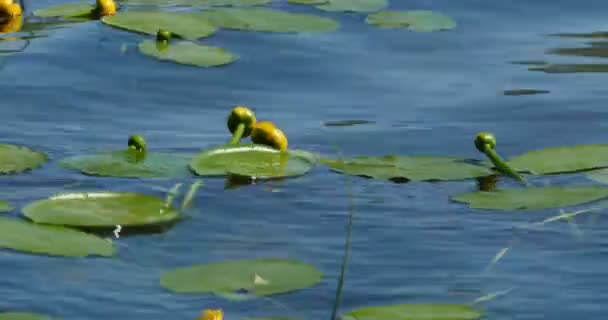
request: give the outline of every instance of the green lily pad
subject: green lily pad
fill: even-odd
[[[0,320],[60,320],[60,318],[51,317],[46,315],[28,312],[0,312]]]
[[[562,63],[555,64],[549,63],[547,64],[528,68],[529,71],[538,71],[550,74],[578,73],[608,73],[608,64],[594,63],[588,63],[574,64]]]
[[[101,256],[112,256],[114,253],[114,248],[111,242],[96,236],[79,231],[63,227],[43,225],[22,221],[18,219],[10,218],[0,217],[0,248],[4,248],[28,253],[70,257]]]
[[[13,210],[14,208],[14,207],[11,203],[4,201],[0,201],[0,212],[9,212]]]
[[[510,158],[508,164],[513,168],[518,171],[528,172],[534,174],[545,174],[570,173],[587,170],[608,167],[608,144],[591,144],[585,145],[552,147],[535,150]]]
[[[559,208],[577,205],[601,199],[608,196],[608,188],[599,186],[584,186],[568,187],[552,186],[550,187],[533,187],[521,189],[505,189],[488,192],[474,192],[457,195],[452,197],[451,200],[456,202],[467,203],[470,208],[504,210],[536,210],[552,208]]]
[[[313,266],[296,260],[265,258],[259,259],[250,259],[221,262],[180,268],[164,273],[161,278],[161,286],[171,291],[179,293],[202,293],[216,294],[223,296],[237,292],[246,291],[249,296],[265,296],[290,292],[311,287],[317,284],[322,278],[323,274]]]
[[[226,145],[214,148],[210,150],[204,151],[195,156],[190,163],[190,167],[197,175],[204,176],[223,176],[230,174],[255,177],[257,179],[263,179],[293,177],[303,175],[310,171],[316,164],[316,156],[306,151],[294,150],[289,150],[287,154],[283,154],[277,150],[263,145],[249,144],[241,144],[237,145]]]
[[[156,35],[159,29],[167,30],[180,37],[185,39],[192,40],[210,36],[216,32],[217,28],[198,14],[168,12],[160,11],[124,11],[112,16],[106,16],[101,19],[102,22],[113,27],[134,32],[152,35]]]
[[[288,0],[288,3],[293,4],[300,4],[311,5],[324,4],[329,2],[329,0]]]
[[[83,2],[69,3],[57,5],[42,9],[35,10],[33,13],[34,16],[41,17],[52,17],[75,18],[86,18],[90,16],[93,12],[95,8],[94,2]]]
[[[217,9],[206,10],[199,14],[199,15],[210,20],[212,24],[222,28],[229,29],[254,31],[263,32],[282,32],[286,33],[309,32],[326,32],[335,30],[340,26],[337,22],[331,19],[310,14],[294,13],[272,9],[264,8],[223,8]]]
[[[325,4],[316,6],[319,10],[334,12],[372,12],[382,10],[388,6],[388,0],[330,0]]]
[[[132,150],[122,150],[110,152],[88,155],[81,155],[71,157],[61,160],[59,164],[64,167],[78,170],[87,175],[100,176],[106,176],[130,178],[180,177],[190,175],[187,166],[191,156],[186,155],[156,152],[147,152],[145,158],[137,160]]]
[[[41,166],[48,161],[47,155],[41,152],[35,151],[23,146],[20,146],[8,144],[0,144],[0,174],[9,174],[20,173],[29,170],[35,169]]]
[[[139,50],[142,54],[156,58],[165,61],[171,61],[176,63],[201,67],[214,67],[229,64],[238,59],[225,49],[198,44],[196,43],[183,41],[177,42],[172,42],[169,44],[162,44],[152,40],[145,40],[138,45]]]
[[[126,226],[140,226],[160,224],[176,220],[179,216],[179,211],[167,206],[163,200],[149,195],[127,192],[113,192],[100,191],[96,192],[79,192],[62,194],[45,199],[32,202],[22,209],[23,215],[37,223],[81,227],[112,227],[117,225]]]
[[[481,310],[469,305],[447,304],[399,304],[392,305],[368,307],[360,308],[340,317],[343,320],[475,320],[481,318],[483,314]]]
[[[366,18],[366,23],[383,28],[406,28],[420,32],[428,32],[448,30],[455,28],[457,24],[453,19],[445,15],[431,11],[423,10],[414,10],[410,11],[384,11],[371,14]]]
[[[326,159],[322,159],[322,163],[327,165],[334,171],[344,174],[384,180],[390,180],[398,182],[407,181],[425,181],[460,180],[485,176],[495,173],[490,168],[471,164],[463,162],[463,158],[420,155],[388,155],[381,157],[358,157],[338,160]]]

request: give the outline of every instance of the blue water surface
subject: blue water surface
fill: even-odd
[[[194,179],[156,179],[148,180],[88,177],[56,166],[63,157],[123,147],[130,133],[144,134],[151,149],[194,153],[229,140],[225,119],[232,105],[244,104],[255,110],[259,120],[274,120],[288,136],[290,147],[335,156],[336,148],[344,155],[429,154],[482,158],[471,142],[478,131],[491,131],[497,136],[499,153],[506,157],[545,146],[605,142],[608,116],[608,73],[555,74],[533,71],[512,61],[539,60],[555,63],[603,63],[601,58],[566,57],[546,54],[547,49],[584,46],[589,39],[549,37],[552,33],[602,31],[606,26],[607,1],[592,0],[565,1],[392,0],[390,9],[433,9],[454,18],[459,26],[452,31],[429,33],[379,29],[364,24],[365,14],[325,13],[306,6],[288,5],[286,0],[275,0],[271,7],[332,17],[342,23],[339,31],[319,34],[269,34],[223,30],[202,42],[226,48],[240,57],[227,67],[204,69],[157,61],[137,53],[137,42],[150,37],[113,29],[95,20],[48,31],[48,36],[31,40],[23,52],[3,56],[0,83],[2,102],[1,142],[27,145],[50,154],[51,161],[42,168],[25,174],[1,177],[1,197],[20,206],[63,190],[97,190],[138,191],[162,197],[178,181],[186,188]],[[223,179],[207,179],[195,198],[190,219],[163,234],[126,237],[114,240],[118,247],[117,257],[76,259],[45,257],[5,251],[0,254],[0,308],[8,310],[32,310],[69,319],[194,319],[205,308],[223,308],[227,320],[253,316],[294,316],[306,319],[329,319],[345,244],[349,195],[355,210],[351,258],[346,275],[341,314],[362,306],[398,303],[469,303],[489,293],[507,292],[480,304],[491,319],[603,319],[608,301],[608,235],[602,217],[581,215],[577,220],[579,234],[563,221],[514,236],[513,227],[555,215],[558,211],[512,212],[474,210],[448,200],[451,195],[477,190],[476,181],[401,184],[350,177],[351,193],[345,188],[345,177],[319,166],[301,178],[225,190]],[[316,265],[326,276],[317,287],[266,299],[232,302],[209,295],[178,295],[163,290],[158,283],[161,273],[178,266],[254,257],[282,257],[298,259]],[[580,175],[536,179],[537,184],[592,184]],[[323,127],[322,122],[364,118],[375,123],[349,127]],[[505,96],[502,91],[522,88],[548,90],[549,94]],[[66,2],[61,0],[28,1],[28,11]],[[511,249],[491,269],[486,267],[505,246]],[[516,187],[512,181],[501,180],[499,187]],[[3,40],[0,47],[15,45]]]

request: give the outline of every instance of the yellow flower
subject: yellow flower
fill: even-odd
[[[221,309],[204,309],[203,314],[199,316],[197,320],[223,320],[223,313]]]
[[[16,3],[12,3],[2,2],[0,5],[0,16],[9,17],[17,17],[22,15],[22,10],[20,5]]]
[[[96,12],[99,17],[115,15],[117,10],[115,1],[113,0],[96,0]]]

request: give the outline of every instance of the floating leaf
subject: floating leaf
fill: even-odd
[[[69,3],[57,5],[42,9],[35,10],[33,13],[34,16],[41,17],[52,17],[75,18],[89,18],[95,9],[95,3],[88,1],[90,2],[85,2]]]
[[[187,155],[156,152],[147,152],[144,159],[136,159],[135,153],[131,150],[121,150],[112,152],[74,156],[61,160],[59,164],[64,167],[78,170],[87,175],[100,176],[106,176],[130,178],[176,177],[181,177],[190,175],[187,166],[191,156]]]
[[[305,174],[313,168],[316,163],[316,158],[313,154],[303,151],[295,150],[291,150],[286,154],[282,153],[275,149],[266,146],[253,144],[241,144],[239,145],[227,145],[214,148],[200,153],[193,158],[190,164],[190,168],[198,175],[203,176],[224,176],[228,173],[243,176],[249,176],[261,179],[278,178],[300,176]]]
[[[56,318],[41,314],[34,313],[28,312],[0,312],[0,320],[60,320],[60,318]]]
[[[366,23],[376,26],[386,28],[407,28],[415,31],[424,32],[429,32],[447,30],[452,29],[456,27],[456,22],[448,16],[431,11],[423,10],[414,10],[410,11],[384,11],[371,14],[366,18]]]
[[[11,203],[4,201],[0,201],[0,212],[9,212],[13,210],[14,208],[14,207]]]
[[[547,53],[550,54],[560,55],[567,56],[576,56],[597,57],[604,58],[608,57],[608,49],[604,46],[592,46],[594,47],[576,48],[563,48],[548,50]]]
[[[565,207],[577,205],[601,199],[608,196],[608,188],[597,186],[586,186],[566,187],[553,186],[549,187],[533,187],[521,189],[505,189],[488,192],[475,192],[456,195],[450,199],[457,202],[467,203],[471,208],[505,210],[534,210]]]
[[[216,26],[227,29],[245,30],[263,32],[284,32],[288,33],[303,32],[324,32],[336,30],[340,24],[331,19],[309,14],[293,13],[273,9],[263,8],[227,8],[223,9],[216,9],[206,10],[198,15],[208,19]]]
[[[27,170],[36,169],[46,163],[48,159],[47,155],[41,152],[34,151],[26,147],[8,144],[0,144],[0,174],[9,174],[20,173]]]
[[[313,266],[294,260],[267,258],[229,261],[180,268],[164,273],[161,278],[161,285],[167,289],[179,293],[210,293],[224,296],[238,292],[246,292],[247,295],[262,296],[285,293],[314,286],[322,279],[322,273]],[[260,284],[255,282],[256,275],[264,279],[264,283]]]
[[[359,157],[339,160],[323,159],[322,162],[330,167],[334,171],[345,174],[385,180],[391,180],[396,182],[409,181],[459,180],[485,176],[489,175],[493,173],[490,168],[484,167],[463,162],[463,158],[420,155],[388,155],[381,157]]]
[[[388,6],[388,0],[330,0],[325,4],[316,6],[319,10],[334,12],[372,12],[382,10]]]
[[[591,144],[585,145],[552,147],[535,150],[510,158],[508,164],[516,170],[520,171],[529,172],[533,174],[546,174],[569,173],[604,167],[608,167],[608,144]]]
[[[160,44],[156,41],[152,40],[146,40],[137,45],[141,53],[165,61],[172,61],[181,64],[203,67],[212,67],[225,65],[233,62],[237,58],[224,49],[184,41],[178,42],[172,42],[169,44]]]
[[[218,29],[208,21],[197,14],[156,11],[124,11],[112,16],[106,16],[101,19],[103,23],[117,28],[139,33],[154,35],[161,29],[167,30],[180,37],[190,40],[194,40],[205,37],[211,36]]]
[[[179,216],[179,212],[165,204],[164,200],[149,195],[127,192],[110,192],[101,191],[97,192],[86,192],[66,193],[30,203],[22,209],[22,213],[27,217],[37,223],[82,227],[113,227],[117,225],[128,226],[141,226],[165,223],[176,220]]]
[[[377,306],[360,308],[340,317],[344,320],[475,320],[481,318],[483,314],[481,310],[468,305],[446,304],[397,304],[395,305]]]
[[[5,248],[35,254],[43,254],[55,256],[78,257],[83,257],[91,255],[102,256],[110,256],[114,254],[114,248],[112,243],[96,236],[72,229],[56,226],[40,225],[11,218],[0,217],[0,248]]]
[[[506,96],[515,96],[526,95],[547,94],[551,92],[548,90],[527,89],[513,89],[511,90],[506,90],[502,93]]]
[[[551,74],[554,73],[604,73],[608,72],[608,64],[601,64],[547,64],[528,68],[529,71],[540,71]]]

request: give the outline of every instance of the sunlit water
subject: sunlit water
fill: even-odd
[[[53,159],[41,169],[26,174],[2,177],[2,198],[20,206],[62,190],[88,190],[105,189],[144,192],[162,197],[178,181],[188,185],[192,180],[90,178],[58,167],[56,161],[66,156],[124,147],[128,135],[136,132],[146,136],[151,149],[194,153],[229,140],[224,122],[231,105],[244,104],[256,110],[259,119],[276,121],[290,138],[290,146],[334,156],[336,147],[345,155],[432,154],[481,158],[471,143],[477,131],[494,131],[501,155],[508,156],[544,146],[605,142],[608,95],[606,73],[543,73],[511,61],[538,60],[554,63],[603,63],[601,58],[569,57],[545,54],[548,49],[585,47],[590,40],[546,36],[556,32],[596,32],[606,27],[607,1],[392,1],[392,9],[436,9],[454,18],[460,25],[452,31],[426,34],[367,27],[361,14],[328,14],[276,0],[274,6],[333,17],[343,24],[338,32],[310,35],[283,35],[222,31],[203,42],[226,48],[240,56],[238,61],[224,68],[202,69],[156,61],[138,54],[135,46],[144,36],[116,30],[94,21],[48,32],[50,37],[34,39],[23,52],[9,56],[0,72],[2,107],[1,141],[42,149]],[[135,236],[116,240],[119,250],[113,259],[64,259],[3,252],[0,256],[2,309],[32,310],[71,319],[193,319],[205,308],[223,308],[228,319],[269,315],[329,319],[344,247],[348,211],[344,177],[319,167],[305,177],[224,191],[222,179],[207,179],[194,200],[190,219],[164,234]],[[507,212],[472,210],[447,200],[453,194],[476,190],[476,181],[398,184],[350,177],[355,213],[352,250],[345,285],[341,312],[368,305],[399,303],[469,303],[486,294],[512,290],[481,305],[492,319],[603,319],[602,306],[608,305],[608,237],[602,217],[586,216],[576,218],[581,234],[574,233],[570,224],[557,222],[514,238],[512,227],[551,216],[558,212]],[[180,295],[168,293],[159,286],[160,273],[177,266],[254,257],[289,257],[312,263],[325,274],[323,282],[314,288],[261,300],[234,303],[208,295]],[[534,184],[591,184],[580,175],[534,180]],[[321,122],[347,119],[371,120],[375,123],[349,127],[322,127]],[[549,94],[505,96],[502,91],[517,89],[550,90]],[[515,244],[492,269],[485,269],[500,249]],[[64,1],[29,1],[29,11]],[[500,181],[499,187],[515,186],[512,181]]]

